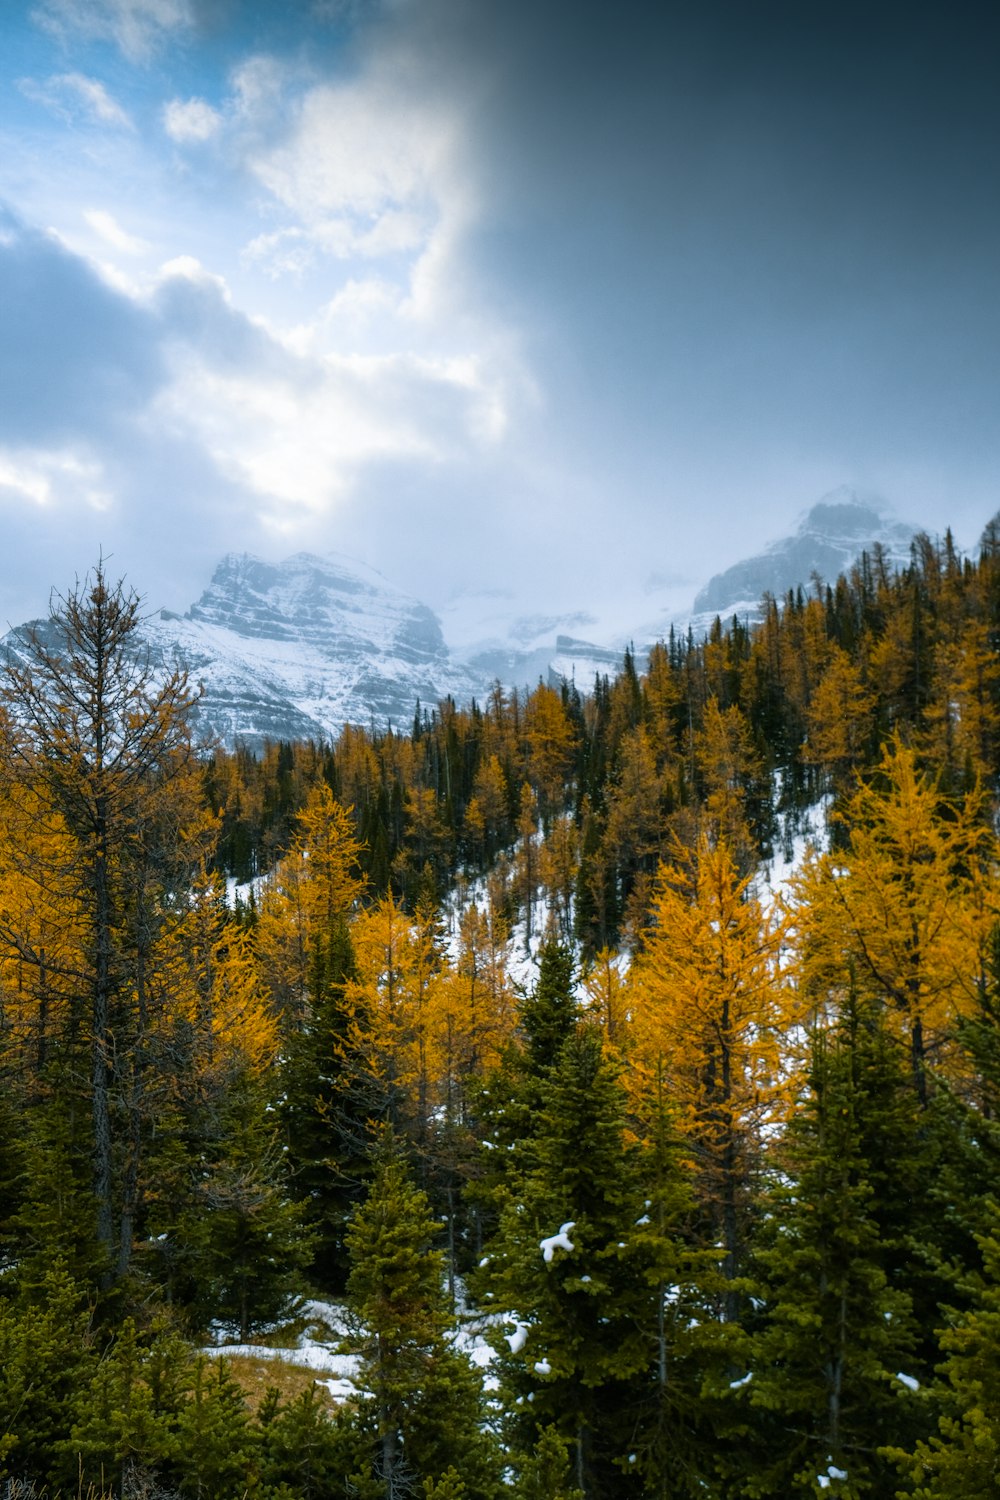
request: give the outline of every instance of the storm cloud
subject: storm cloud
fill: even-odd
[[[6,117],[0,114],[0,195],[12,206],[0,229],[0,503],[23,563],[0,603],[13,610],[30,588],[41,596],[73,546],[83,569],[99,544],[118,551],[143,588],[177,607],[195,597],[220,551],[247,548],[277,556],[302,546],[355,552],[433,604],[469,581],[606,609],[624,622],[649,574],[669,575],[690,597],[708,574],[792,527],[799,512],[846,480],[881,494],[904,517],[972,544],[1000,497],[1000,204],[994,186],[1000,107],[993,77],[1000,23],[981,6],[622,5],[429,0],[293,8],[180,0],[49,1],[9,9]],[[88,83],[70,119],[65,78]]]

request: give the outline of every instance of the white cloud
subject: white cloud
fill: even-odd
[[[223,116],[203,99],[191,98],[186,101],[175,99],[168,102],[163,111],[164,128],[171,139],[180,144],[199,143],[207,141],[217,134],[223,123]]]
[[[230,113],[244,124],[257,127],[276,114],[283,104],[288,86],[295,75],[288,64],[275,57],[264,54],[258,54],[247,58],[235,68],[231,75],[231,93],[227,106]]]
[[[190,0],[41,0],[31,13],[34,21],[64,42],[69,42],[74,35],[114,42],[128,59],[134,62],[145,62],[164,39],[174,32],[190,28],[194,21],[194,7]]]
[[[263,510],[273,521],[303,513],[324,514],[349,492],[362,465],[402,458],[437,463],[478,440],[484,394],[477,386],[478,371],[401,356],[324,360],[317,373],[312,361],[301,372],[314,378],[298,382],[251,371],[233,373],[214,368],[197,355],[179,360],[174,384],[160,400],[160,409],[207,448],[221,473],[247,487],[260,497]]]
[[[400,89],[390,70],[374,70],[345,84],[317,86],[306,93],[292,135],[281,145],[258,153],[251,163],[253,171],[278,201],[293,215],[296,223],[254,244],[250,253],[260,256],[285,249],[293,236],[312,243],[321,252],[340,258],[375,258],[401,254],[415,257],[425,251],[441,224],[463,204],[468,189],[456,167],[454,147],[460,125],[454,111],[443,103],[431,104]]]
[[[134,256],[145,254],[151,247],[148,242],[127,232],[109,212],[99,209],[88,209],[83,212],[84,219],[91,229],[104,241],[113,248],[127,255]]]
[[[0,448],[0,497],[26,500],[40,508],[46,508],[58,501],[81,503],[93,510],[107,510],[114,499],[103,482],[103,472],[100,463],[69,451],[21,450]]]
[[[135,128],[128,114],[114,99],[100,81],[77,72],[51,76],[43,84],[29,78],[19,80],[18,86],[25,95],[67,119],[80,111],[97,123],[131,131]]]

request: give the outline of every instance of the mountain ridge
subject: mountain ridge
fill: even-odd
[[[396,588],[375,569],[343,554],[298,552],[276,564],[235,550],[220,559],[205,590],[183,615],[164,609],[141,622],[139,639],[155,672],[164,674],[181,665],[203,690],[195,713],[200,732],[231,746],[239,741],[254,750],[270,739],[331,739],[349,722],[410,728],[417,701],[432,706],[449,696],[461,703],[486,696],[497,680],[507,688],[571,681],[586,692],[597,674],[614,674],[627,642],[590,641],[579,632],[597,621],[590,612],[526,613],[507,595],[494,591],[466,594],[446,613],[462,640],[448,644],[440,618],[428,605]],[[906,562],[915,530],[888,516],[878,504],[844,486],[810,508],[794,533],[713,576],[695,597],[690,614],[664,617],[630,633],[639,655],[670,632],[706,634],[716,616],[759,619],[764,594],[782,595],[820,573],[829,582],[877,544],[894,567]],[[3,647],[15,660],[26,661],[28,624],[4,636]],[[33,622],[44,638],[47,622]]]

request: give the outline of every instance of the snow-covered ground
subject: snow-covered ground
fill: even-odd
[[[207,1346],[202,1352],[210,1355],[225,1358],[241,1356],[266,1361],[285,1363],[317,1372],[317,1384],[326,1388],[334,1399],[347,1400],[358,1395],[357,1379],[359,1368],[359,1357],[341,1352],[343,1341],[347,1333],[346,1312],[340,1304],[312,1299],[301,1306],[298,1316],[308,1320],[294,1347],[284,1348],[261,1344],[238,1344],[224,1343]]]
[[[201,1352],[219,1358],[243,1357],[288,1364],[315,1372],[318,1385],[326,1389],[334,1400],[347,1401],[361,1394],[359,1382],[360,1361],[358,1356],[341,1352],[348,1333],[348,1316],[343,1304],[311,1299],[300,1306],[296,1320],[307,1320],[293,1347],[275,1347],[265,1344],[216,1343],[206,1346]],[[471,1314],[465,1309],[464,1296],[460,1296],[457,1312],[457,1326],[452,1335],[453,1345],[483,1374],[484,1390],[496,1389],[497,1381],[487,1373],[495,1354],[485,1335],[496,1315]]]

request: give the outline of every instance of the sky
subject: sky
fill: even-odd
[[[35,616],[103,553],[155,607],[187,608],[229,550],[278,559],[300,550],[348,553],[438,609],[459,589],[509,590],[538,610],[589,608],[604,627],[644,617],[670,597],[681,607],[711,574],[792,530],[807,507],[844,483],[881,497],[898,517],[972,547],[1000,503],[1000,13],[986,4],[797,3],[463,0],[4,0],[0,35],[0,623]]]

